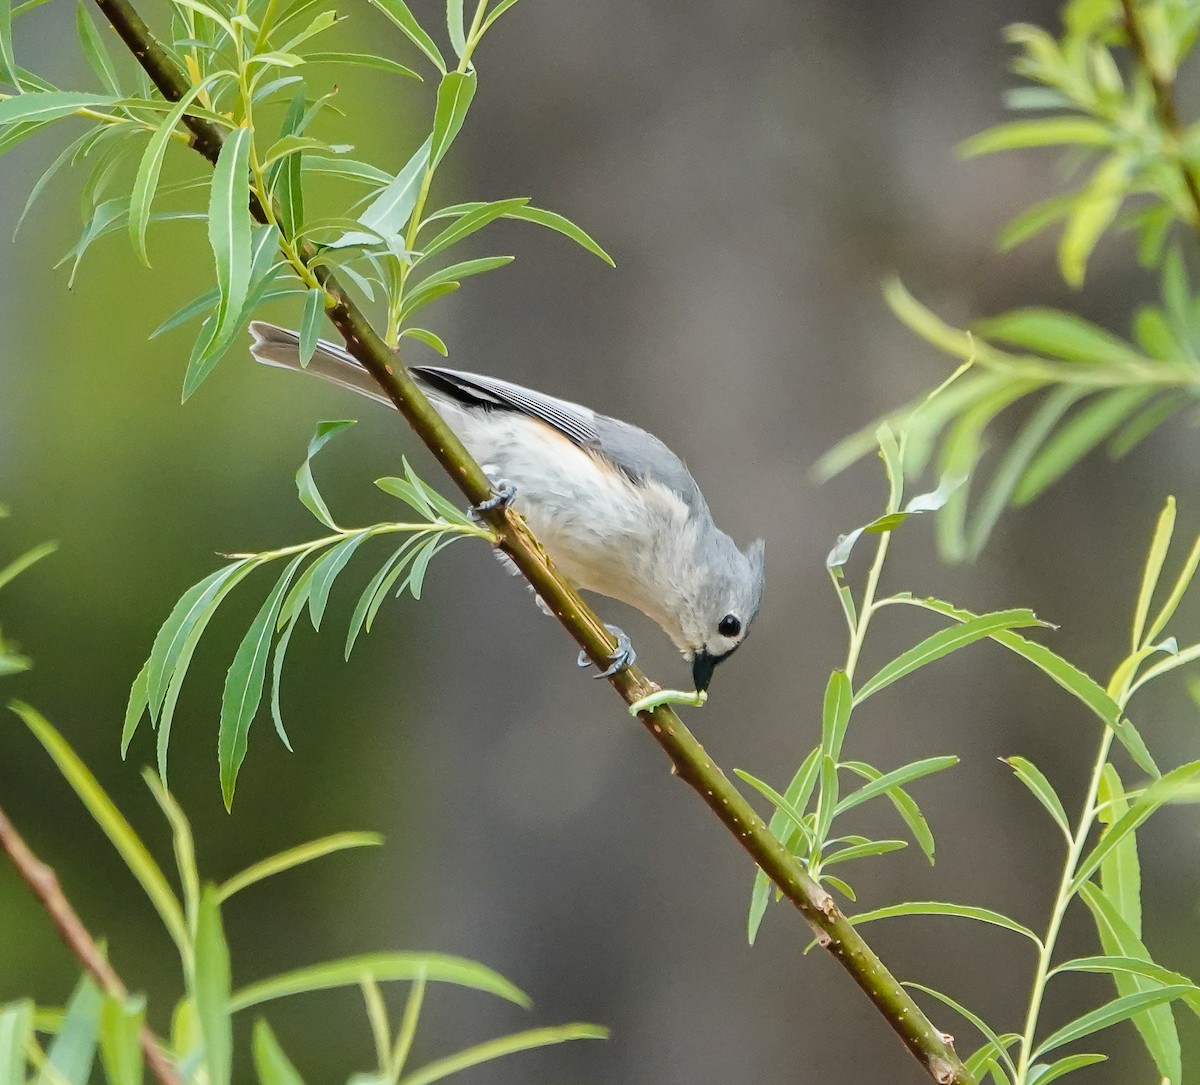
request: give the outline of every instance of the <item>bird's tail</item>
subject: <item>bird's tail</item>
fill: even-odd
[[[254,340],[249,350],[256,361],[267,365],[312,374],[390,406],[394,406],[372,378],[352,356],[341,347],[326,341],[318,341],[314,354],[307,366],[301,365],[298,333],[265,322],[255,321],[248,326]]]

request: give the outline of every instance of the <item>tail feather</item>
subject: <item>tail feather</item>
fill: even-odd
[[[394,406],[370,376],[352,356],[341,347],[323,340],[318,342],[314,355],[307,366],[300,365],[299,337],[296,333],[266,322],[254,321],[248,326],[253,338],[250,351],[255,360],[266,365],[312,374],[389,406]]]

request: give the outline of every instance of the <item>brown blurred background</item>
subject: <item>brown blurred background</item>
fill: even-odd
[[[512,268],[470,282],[429,316],[458,363],[542,387],[651,428],[688,459],[718,518],[742,542],[766,536],[770,588],[750,645],[718,673],[710,706],[688,718],[718,761],[783,784],[818,736],[821,689],[845,655],[843,622],[821,562],[833,539],[879,512],[883,485],[872,463],[817,487],[810,467],[836,439],[943,377],[949,368],[887,313],[877,286],[892,271],[951,321],[1030,302],[1070,305],[1119,331],[1152,288],[1122,238],[1103,243],[1081,296],[1060,285],[1049,241],[997,257],[990,241],[1002,222],[1056,185],[1052,154],[1017,154],[960,164],[954,145],[1002,116],[1008,22],[1055,22],[1056,4],[1013,1],[578,3],[525,0],[501,20],[478,56],[482,85],[438,198],[526,196],[578,219],[615,255],[615,272],[554,234],[505,223],[473,251],[518,253]],[[203,868],[216,880],[267,853],[339,828],[381,829],[388,844],[272,880],[228,908],[239,983],[323,957],[378,948],[434,949],[473,956],[503,972],[535,998],[532,1014],[451,988],[432,992],[417,1054],[427,1058],[504,1031],[575,1019],[612,1026],[608,1043],[559,1046],[462,1075],[464,1082],[915,1083],[926,1080],[840,969],[819,953],[801,956],[808,930],[790,910],[772,909],[753,950],[744,941],[751,866],[605,688],[575,671],[573,645],[481,548],[457,547],[435,564],[422,603],[390,603],[349,666],[340,662],[341,636],[368,563],[336,587],[324,637],[296,636],[283,698],[296,753],[288,756],[259,718],[232,818],[221,809],[214,752],[222,675],[260,593],[237,596],[202,645],[175,724],[171,781],[197,825]],[[370,483],[407,453],[429,480],[447,489],[428,458],[385,410],[230,356],[185,408],[178,395],[190,341],[184,331],[147,343],[149,330],[208,283],[210,257],[196,223],[151,231],[152,272],[138,266],[121,234],[101,242],[70,293],[52,265],[78,234],[78,179],[54,185],[0,265],[0,496],[15,512],[0,530],[0,554],[55,537],[62,552],[4,591],[2,619],[38,667],[2,691],[31,701],[57,722],[168,862],[167,836],[135,770],[154,756],[147,732],[122,765],[116,744],[128,686],[170,606],[226,552],[312,538],[313,522],[295,501],[291,477],[316,419],[357,415],[362,423],[319,460],[316,474],[344,523],[388,514]],[[996,757],[1020,752],[1040,765],[1075,808],[1097,736],[1093,722],[1058,690],[990,643],[957,655],[887,691],[855,716],[847,751],[882,767],[953,751],[963,764],[914,788],[939,839],[933,871],[914,848],[846,870],[865,908],[909,898],[972,901],[1042,928],[1061,857],[1056,831]],[[899,534],[886,582],[979,609],[1026,604],[1062,626],[1053,647],[1102,676],[1122,653],[1143,550],[1166,492],[1181,496],[1181,536],[1200,527],[1195,434],[1174,422],[1119,466],[1095,457],[1030,509],[1008,514],[979,564],[951,569],[937,561],[929,522]],[[132,986],[150,991],[154,1023],[163,1028],[175,971],[151,910],[47,760],[14,719],[0,728],[0,799],[49,862]],[[880,923],[871,938],[899,975],[945,988],[1003,1031],[1018,1029],[1034,959],[1002,931],[949,921]],[[1141,836],[1147,940],[1164,964],[1199,975],[1195,810],[1164,812]],[[369,1035],[354,991],[277,1004],[268,1014],[310,1083],[333,1082],[370,1065]],[[0,864],[0,1001],[25,993],[58,1003],[77,971],[13,874]],[[430,93],[376,74],[346,74],[340,102],[359,155],[397,168],[413,146]],[[65,1],[19,23],[18,58],[69,86],[89,86]],[[1146,696],[1138,718],[1162,764],[1196,757],[1198,713],[1176,681]],[[10,234],[29,187],[62,144],[62,133],[29,140],[3,159],[0,234]],[[600,608],[632,633],[650,675],[678,686],[688,673],[656,628],[607,601]],[[1154,1073],[1128,1024],[1103,1039],[1117,1057],[1080,1080],[1150,1083]],[[868,644],[865,673],[933,627],[893,611],[882,615]],[[1101,979],[1060,987],[1045,1016],[1052,1027],[1110,993]],[[415,57],[374,11],[355,3],[343,42],[390,34],[399,58]],[[883,808],[862,812],[862,832],[899,833]],[[1091,951],[1088,923],[1075,915],[1064,948]],[[1200,1066],[1200,1032],[1179,1014],[1192,1072]],[[941,1011],[935,1020],[973,1050],[968,1027]],[[1181,637],[1198,634],[1195,604],[1177,622]],[[440,31],[433,3],[412,6]]]

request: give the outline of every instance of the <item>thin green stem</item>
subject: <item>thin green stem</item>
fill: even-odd
[[[365,976],[360,983],[372,1035],[380,1075],[385,1078],[388,1072],[391,1046],[387,1010],[378,982],[372,976]]]
[[[857,622],[852,634],[845,666],[845,672],[848,679],[852,681],[871,619],[878,606],[876,599],[878,587],[890,542],[891,532],[882,533],[867,580]]]
[[[387,1080],[390,1085],[394,1085],[398,1082],[406,1064],[414,1041],[418,1022],[423,1003],[426,985],[426,978],[423,969],[413,981],[392,1052]]]
[[[360,534],[365,538],[392,533],[411,533],[415,535],[432,534],[455,534],[481,538],[491,542],[495,542],[495,536],[490,530],[472,525],[460,525],[447,522],[393,523],[388,522],[357,529],[343,529],[334,534],[302,543],[267,551],[248,553],[231,553],[223,556],[233,559],[257,559],[264,562],[324,548]]]
[[[466,42],[463,54],[456,70],[461,74],[465,74],[469,67],[471,57],[478,43],[482,37],[482,32],[481,28],[486,10],[488,0],[479,0],[472,22],[466,36]]]

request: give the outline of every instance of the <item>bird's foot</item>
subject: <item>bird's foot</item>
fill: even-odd
[[[517,491],[515,486],[506,480],[500,479],[493,484],[493,496],[484,501],[470,507],[468,513],[472,520],[480,521],[486,513],[499,509],[506,509],[511,506],[516,496]]]
[[[618,627],[606,623],[605,627],[617,640],[617,651],[609,659],[609,667],[592,677],[599,679],[611,677],[620,671],[633,665],[636,660],[636,653],[627,634]],[[578,658],[578,666],[583,670],[593,665],[585,652],[581,651]]]

